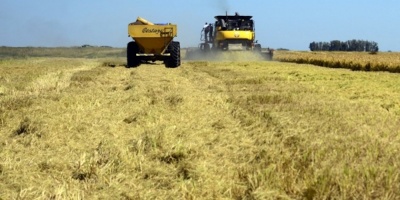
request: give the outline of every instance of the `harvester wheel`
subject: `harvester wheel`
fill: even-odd
[[[211,49],[210,45],[207,43],[202,43],[200,46],[200,48],[203,52],[208,53]]]
[[[269,61],[273,60],[273,52],[271,51],[265,53],[266,60],[271,60]]]
[[[255,51],[260,52],[262,51],[261,44],[255,44],[254,49]]]
[[[175,68],[179,66],[180,66],[181,62],[180,55],[180,43],[178,42],[172,41],[168,47],[168,51],[170,54],[170,56],[166,58],[165,62],[165,66],[168,68]]]
[[[135,41],[134,43],[133,41],[131,42],[129,42],[127,46],[127,68],[134,67],[138,67],[140,65],[141,61],[136,55],[138,52],[139,54],[139,48]]]

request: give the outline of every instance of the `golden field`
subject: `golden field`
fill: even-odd
[[[279,61],[285,62],[289,62],[301,64],[311,64],[319,66],[334,68],[345,68],[350,69],[356,71],[386,71],[390,72],[399,73],[400,71],[400,53],[396,52],[379,52],[374,54],[366,52],[326,52],[284,51],[276,51],[274,58]]]
[[[160,63],[142,65],[137,68],[124,68],[125,58],[97,53],[93,51],[90,58],[42,56],[7,57],[0,60],[0,199],[400,199],[400,80],[398,74],[383,72],[366,72],[316,67],[311,65],[264,61],[184,61],[180,67],[173,69],[166,68]]]

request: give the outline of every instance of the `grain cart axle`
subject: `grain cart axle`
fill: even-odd
[[[142,63],[152,61],[152,62],[159,61],[163,61],[167,68],[175,68],[181,65],[180,54],[180,43],[172,40],[177,36],[177,25],[169,23],[161,24],[155,24],[144,19],[140,17],[138,17],[136,22],[130,23],[128,26],[128,31],[129,37],[132,37],[134,41],[129,42],[127,46],[127,67],[137,67]]]

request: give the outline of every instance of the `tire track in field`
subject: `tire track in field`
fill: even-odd
[[[38,59],[36,60],[32,60],[33,66],[31,67],[36,67],[41,75],[36,78],[27,84],[25,88],[20,90],[14,89],[6,89],[3,94],[4,98],[2,103],[4,108],[7,110],[19,110],[25,107],[29,107],[37,100],[39,96],[43,95],[51,98],[60,94],[61,91],[70,86],[71,81],[71,77],[75,74],[85,70],[89,70],[95,68],[98,64],[92,61],[88,62],[87,61],[78,66],[70,66],[70,63],[60,65],[59,69],[55,71],[51,72],[47,72],[41,68],[41,64],[50,60],[46,59]]]
[[[51,92],[60,93],[60,91],[70,86],[71,80],[74,74],[78,74],[83,71],[87,71],[93,69],[99,65],[95,62],[84,62],[82,65],[76,68],[65,68],[60,67],[60,70],[56,71],[57,72],[45,73],[44,75],[40,76],[29,85],[26,90],[29,95],[39,96],[41,94]]]
[[[136,140],[143,141],[150,137],[156,137],[157,149],[150,150],[149,156],[158,158],[162,161],[168,163],[177,158],[176,170],[187,171],[188,174],[177,176],[189,177],[195,182],[203,179],[202,187],[207,187],[224,184],[226,188],[235,187],[235,181],[237,177],[238,167],[249,159],[240,150],[247,148],[253,144],[253,139],[242,135],[246,132],[241,126],[239,121],[232,116],[233,105],[229,101],[226,86],[222,80],[196,68],[204,67],[209,62],[189,62],[176,69],[167,69],[159,65],[154,66],[144,65],[132,70],[132,83],[137,103],[134,113],[139,113],[140,116],[133,114],[129,121],[135,124],[137,128],[141,127],[150,134]]]

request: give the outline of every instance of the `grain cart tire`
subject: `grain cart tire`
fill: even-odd
[[[127,68],[134,67],[138,67],[140,65],[141,61],[136,55],[138,52],[139,54],[139,48],[135,41],[134,43],[133,41],[131,42],[129,42],[127,46]]]
[[[180,66],[181,62],[180,57],[180,43],[178,42],[172,41],[168,47],[168,50],[167,50],[170,54],[170,56],[166,58],[165,62],[165,66],[168,68],[175,68],[179,66]]]

